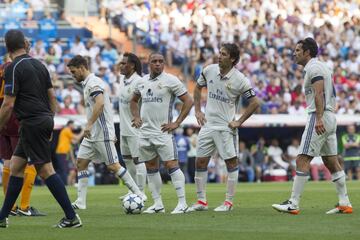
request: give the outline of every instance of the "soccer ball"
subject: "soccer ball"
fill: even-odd
[[[144,203],[143,201],[138,195],[134,194],[128,194],[123,200],[122,206],[126,214],[140,214],[144,208]]]

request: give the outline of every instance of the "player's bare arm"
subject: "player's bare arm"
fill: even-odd
[[[260,105],[260,103],[257,97],[255,96],[248,99],[249,103],[249,104],[245,111],[239,119],[234,121],[230,122],[228,126],[232,129],[235,129],[240,127],[253,113],[257,110]]]
[[[161,125],[161,129],[163,132],[167,132],[169,133],[171,132],[180,126],[180,125],[186,117],[191,109],[193,105],[193,101],[191,97],[190,97],[188,93],[186,93],[179,97],[179,98],[183,103],[183,105],[180,113],[178,117],[175,122],[163,124]]]
[[[315,99],[316,115],[316,119],[315,130],[318,135],[320,135],[326,132],[322,118],[323,117],[324,109],[324,81],[323,79],[315,81],[312,85],[315,93]]]
[[[203,126],[206,122],[205,114],[202,112],[201,111],[201,91],[203,87],[198,84],[196,84],[196,86],[194,90],[194,98],[195,114],[197,121],[200,126]]]
[[[91,116],[86,125],[84,131],[84,137],[90,139],[91,137],[91,129],[93,125],[99,117],[102,112],[103,112],[104,106],[104,95],[101,93],[94,98],[95,103],[93,107],[93,111]]]
[[[142,124],[142,121],[140,116],[138,103],[141,98],[141,96],[137,94],[133,94],[133,96],[130,102],[130,107],[131,113],[133,117],[132,124],[132,126],[136,128],[140,128]]]
[[[52,111],[53,115],[55,115],[57,108],[57,103],[56,96],[55,92],[53,88],[49,88],[47,91],[48,96],[50,105],[51,113]]]
[[[11,96],[5,95],[4,98],[4,100],[1,106],[0,111],[0,130],[4,129],[3,128],[9,120],[14,107],[16,97],[15,96]]]

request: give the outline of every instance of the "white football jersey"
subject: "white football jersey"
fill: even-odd
[[[207,121],[204,126],[205,127],[210,129],[232,131],[228,126],[229,122],[235,120],[236,108],[237,105],[241,96],[248,98],[255,96],[255,93],[250,83],[249,79],[244,76],[241,72],[234,68],[233,68],[223,77],[221,77],[218,64],[213,64],[206,67],[197,81],[197,84],[201,86],[207,86],[208,93],[207,98],[207,102],[205,112],[205,117]]]
[[[95,76],[95,74],[91,73],[87,77],[82,83],[84,88],[83,90],[84,94],[85,108],[88,121],[92,115],[93,111],[93,107],[95,103],[95,97],[99,94],[104,94],[104,106],[103,111],[98,118],[94,124],[91,130],[91,139],[87,139],[90,141],[112,141],[116,139],[113,120],[112,105],[110,101],[109,94],[106,89],[105,84],[103,80]]]
[[[137,82],[141,80],[141,77],[136,73],[135,73],[128,79],[123,79],[126,77],[122,75],[120,80],[119,95],[119,108],[120,130],[120,135],[125,136],[137,136],[138,134],[138,129],[132,127],[132,122],[133,117],[131,113],[130,104],[130,102],[133,96]]]
[[[187,93],[187,90],[184,85],[176,76],[164,72],[154,79],[150,79],[150,75],[146,75],[139,81],[134,93],[141,96],[141,108],[140,113],[143,123],[140,129],[140,136],[150,137],[156,135],[168,134],[161,131],[161,125],[172,122],[172,110],[175,98],[183,95]]]
[[[324,109],[333,112],[335,111],[336,101],[336,94],[332,78],[332,71],[325,63],[320,61],[316,58],[313,58],[305,65],[304,70],[305,75],[304,78],[304,88],[307,107],[308,114],[316,111],[315,102],[315,93],[312,85],[315,81],[323,79],[324,81]]]

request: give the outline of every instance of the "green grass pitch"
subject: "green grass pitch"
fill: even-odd
[[[301,212],[298,216],[278,213],[271,208],[271,204],[280,202],[288,198],[291,190],[291,182],[283,183],[270,183],[254,184],[240,183],[237,188],[237,192],[233,211],[226,213],[216,213],[212,210],[224,200],[225,185],[219,184],[211,184],[207,186],[209,206],[209,212],[195,212],[176,216],[169,214],[176,205],[175,191],[171,184],[164,185],[162,194],[166,210],[166,214],[148,215],[144,214],[136,215],[126,215],[122,210],[118,197],[126,192],[125,186],[98,186],[89,188],[87,210],[79,211],[84,227],[77,229],[54,229],[50,227],[62,217],[62,212],[46,187],[35,187],[32,195],[32,205],[47,213],[47,217],[10,217],[10,225],[8,229],[0,229],[0,240],[48,240],[59,239],[64,240],[97,239],[101,240],[116,239],[132,240],[139,239],[168,239],[172,240],[179,239],[184,240],[193,239],[197,240],[232,239],[272,239],[331,240],[360,239],[360,229],[359,224],[360,214],[360,181],[348,182],[349,193],[354,209],[354,213],[349,215],[325,215],[326,211],[333,207],[337,200],[333,184],[329,182],[308,182],[302,198]],[[194,203],[195,198],[195,185],[186,185],[188,204]],[[67,189],[73,201],[76,197],[76,188],[71,187]],[[150,199],[145,206],[150,206]],[[4,201],[1,195],[0,202]]]

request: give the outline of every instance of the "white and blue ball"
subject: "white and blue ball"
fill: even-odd
[[[143,211],[144,207],[144,203],[142,199],[138,195],[134,194],[128,194],[123,200],[122,206],[126,214],[139,214]]]

